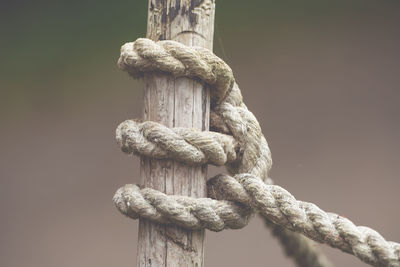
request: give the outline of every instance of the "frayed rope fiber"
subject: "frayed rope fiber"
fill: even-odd
[[[206,49],[198,47],[188,47],[174,41],[162,41],[156,42],[142,38],[122,46],[118,66],[135,78],[140,78],[146,73],[165,73],[177,77],[187,77],[199,80],[207,84],[211,89],[211,127],[213,132],[182,128],[169,128],[154,122],[143,122],[128,120],[119,125],[116,132],[117,141],[124,152],[159,159],[173,159],[190,165],[211,164],[226,167],[230,175],[219,175],[210,179],[207,183],[208,198],[194,198],[183,196],[168,195],[149,188],[142,188],[136,185],[127,185],[119,189],[114,196],[114,202],[121,213],[134,219],[145,218],[159,223],[175,224],[187,229],[197,229],[206,228],[213,231],[220,231],[226,228],[237,229],[245,226],[254,213],[260,214],[282,242],[288,255],[292,256],[300,266],[331,266],[324,256],[318,252],[304,236],[354,255],[363,261],[374,266],[400,266],[400,244],[385,240],[380,234],[368,227],[354,225],[350,220],[333,213],[325,212],[312,203],[298,201],[287,191],[281,187],[273,184],[268,175],[272,162],[270,150],[256,118],[247,108],[243,101],[240,89],[236,83],[231,69],[225,62]]]

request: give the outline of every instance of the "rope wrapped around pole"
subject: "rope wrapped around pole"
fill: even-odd
[[[220,231],[226,228],[236,229],[244,227],[255,212],[259,213],[269,224],[276,225],[277,233],[284,228],[343,251],[354,255],[366,263],[376,266],[400,266],[400,244],[386,240],[377,232],[367,227],[354,225],[351,221],[334,213],[327,213],[311,203],[296,200],[291,194],[280,186],[274,185],[268,175],[272,162],[270,150],[257,120],[243,102],[242,95],[229,66],[207,49],[196,47],[188,47],[173,41],[164,41],[154,42],[148,39],[139,39],[135,42],[125,44],[121,49],[121,56],[118,62],[120,68],[136,78],[141,78],[145,72],[163,72],[178,77],[188,77],[196,79],[208,85],[211,90],[211,128],[216,132],[203,132],[192,129],[177,128],[171,129],[154,122],[125,121],[117,128],[116,139],[124,152],[161,159],[170,158],[192,165],[209,164],[226,167],[230,175],[222,174],[212,178],[207,183],[208,198],[193,198],[181,196],[167,195],[149,188],[141,188],[136,185],[127,185],[119,189],[114,196],[114,201],[120,212],[134,219],[141,217],[160,223],[175,224],[188,229],[197,229],[206,228],[213,231]],[[313,262],[302,266],[330,266],[323,258],[313,257]],[[297,235],[293,235],[300,245],[301,238]]]

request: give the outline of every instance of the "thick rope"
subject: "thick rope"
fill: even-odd
[[[206,228],[217,232],[225,228],[240,228],[245,226],[255,210],[267,220],[275,224],[346,252],[353,254],[363,261],[375,266],[400,266],[400,247],[398,243],[386,241],[381,235],[369,228],[355,225],[347,219],[332,213],[326,213],[313,204],[296,200],[289,192],[278,186],[268,184],[268,173],[272,163],[270,151],[257,120],[244,104],[239,88],[235,82],[231,68],[205,48],[187,47],[174,41],[161,41],[156,43],[147,39],[139,39],[135,42],[126,44],[122,47],[119,67],[135,77],[139,77],[148,72],[164,72],[177,77],[191,77],[199,80],[211,87],[211,128],[220,133],[204,132],[179,128],[169,129],[157,123],[128,121],[120,125],[117,130],[117,139],[123,151],[156,158],[169,158],[193,165],[209,163],[219,166],[224,164],[232,176],[220,175],[208,180],[208,198],[194,198],[179,196],[169,196],[152,189],[129,185],[119,189],[114,197],[114,202],[122,213],[133,218],[143,217],[161,223],[173,223],[189,229]],[[309,257],[315,260],[307,266],[322,266],[315,262],[316,257]],[[309,245],[305,252],[316,253]],[[297,241],[301,240],[298,235],[294,235]]]
[[[195,78],[199,77],[214,87],[212,91],[211,129],[223,133],[231,134],[225,137],[214,132],[203,132],[185,129],[169,129],[159,124],[150,122],[139,123],[132,121],[126,121],[117,128],[117,139],[123,151],[136,154],[160,159],[165,158],[174,158],[189,164],[198,163],[204,163],[207,157],[209,162],[218,166],[226,164],[231,173],[245,172],[254,167],[254,173],[265,179],[272,163],[268,146],[263,136],[257,120],[247,109],[243,103],[240,91],[235,83],[232,71],[225,63],[209,51],[202,48],[187,49],[179,43],[166,41],[155,43],[146,39],[140,39],[133,43],[127,44],[122,47],[119,63],[120,68],[127,71],[134,77],[142,77],[145,72],[162,71],[172,74],[177,77],[182,76],[187,76]],[[310,259],[319,258],[320,253],[314,247],[310,247],[302,251],[298,250],[299,257]],[[240,158],[243,158],[244,151],[249,159],[250,167],[243,164],[240,169]],[[298,239],[297,243],[310,244],[302,241],[303,237],[297,234],[292,234]],[[239,224],[246,225],[248,216],[242,216],[243,220],[238,220]],[[320,266],[314,261],[309,261],[308,266]],[[256,158],[260,158],[261,167],[254,164]],[[304,257],[304,251],[318,256]],[[241,148],[236,140],[242,140]],[[250,149],[244,148],[247,141]],[[148,62],[147,59],[153,59],[153,63]],[[187,143],[185,147],[182,138]],[[182,136],[178,137],[179,131]],[[236,138],[232,138],[232,133]],[[217,137],[219,142],[215,142]]]

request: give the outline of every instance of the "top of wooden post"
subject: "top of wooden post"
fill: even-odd
[[[213,46],[214,25],[215,5],[215,0],[149,0],[149,14],[147,28],[147,38],[151,39],[155,41],[162,40],[175,40],[189,46],[201,46],[206,48],[212,50]]]

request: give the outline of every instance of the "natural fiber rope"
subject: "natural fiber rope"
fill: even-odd
[[[156,158],[169,158],[193,165],[209,163],[219,166],[224,164],[234,177],[223,175],[216,176],[208,181],[208,198],[193,198],[181,196],[170,196],[149,188],[142,189],[135,185],[128,185],[118,190],[114,198],[115,203],[122,213],[133,218],[143,217],[161,223],[173,223],[189,229],[207,228],[214,231],[219,231],[225,228],[240,228],[245,226],[254,211],[259,212],[263,217],[277,225],[304,235],[312,239],[355,255],[363,261],[375,266],[400,266],[400,247],[398,243],[386,241],[380,234],[369,228],[355,225],[347,219],[332,213],[326,213],[313,204],[296,200],[291,194],[281,187],[264,183],[269,180],[268,173],[272,163],[269,149],[258,122],[254,116],[243,103],[240,90],[235,82],[231,69],[210,51],[202,48],[188,47],[174,41],[161,41],[156,43],[147,39],[139,39],[135,42],[126,44],[122,48],[118,66],[135,77],[140,77],[147,72],[164,72],[177,77],[189,77],[198,79],[211,87],[211,128],[218,132],[202,132],[191,129],[176,128],[170,129],[154,122],[144,122],[126,121],[117,128],[117,139],[123,151]]]
[[[213,132],[204,133],[197,131],[183,128],[179,129],[169,129],[157,123],[147,122],[140,124],[136,122],[127,121],[117,128],[117,137],[124,152],[156,158],[174,158],[190,164],[205,162],[206,158],[216,165],[223,165],[229,162],[233,173],[238,162],[233,162],[238,159],[237,155],[242,156],[244,149],[240,149],[236,140],[230,135],[224,135]],[[184,75],[186,71],[191,76],[197,76],[204,77],[218,89],[213,91],[213,104],[217,103],[221,96],[220,91],[230,91],[232,101],[232,105],[224,105],[231,110],[233,118],[237,107],[240,113],[240,107],[243,103],[240,92],[236,85],[235,90],[230,90],[233,79],[232,71],[225,63],[208,51],[200,48],[204,52],[202,56],[207,58],[207,62],[212,64],[203,64],[191,59],[195,53],[187,52],[184,46],[177,43],[171,42],[170,49],[175,47],[174,54],[181,52],[178,57],[191,68],[172,66],[165,67],[163,63],[157,65],[163,70],[173,70],[175,76]],[[170,62],[176,62],[175,58],[171,57],[148,40],[139,38],[135,46],[139,51],[144,51],[141,56],[130,52],[134,50],[133,44],[128,44],[122,48],[123,52],[128,64],[126,69],[135,77],[142,77],[144,69],[139,66],[145,66],[151,71],[157,71],[157,67],[145,64],[147,63],[141,58],[150,53],[150,58],[157,57],[166,64]],[[292,251],[291,255],[296,259],[306,259],[305,266],[316,267],[331,266],[319,264],[328,262],[323,254],[318,251],[305,237],[292,232],[290,236],[298,241],[284,244],[286,251]],[[214,104],[211,113],[211,128],[222,133],[232,133],[226,124],[230,125],[240,140],[240,128],[247,129],[252,132],[256,130],[257,134],[252,135],[263,137],[258,122],[250,112],[250,120],[255,127],[247,127],[246,124],[240,123],[240,117],[236,124],[224,119],[218,111],[223,109],[218,109],[216,104]],[[261,162],[270,163],[263,168],[268,171],[271,165],[268,146],[265,140],[260,144],[268,156],[266,161]],[[247,224],[248,216],[238,217],[237,222],[245,220],[242,227]],[[124,59],[120,58],[119,64],[121,68],[125,69]],[[129,62],[137,65],[139,68],[129,68]],[[152,51],[145,52],[147,45],[152,46]],[[290,246],[295,243],[301,244],[301,247]],[[186,147],[185,142],[192,144],[192,147]],[[200,68],[196,68],[197,64],[201,65],[205,71]],[[245,214],[252,214],[247,209]],[[180,132],[184,141],[178,136]],[[174,148],[182,148],[176,152]],[[229,211],[229,207],[221,210]],[[209,74],[214,68],[214,73]],[[260,138],[254,138],[256,142]],[[261,146],[255,142],[255,146]],[[169,43],[163,41],[164,45]]]

